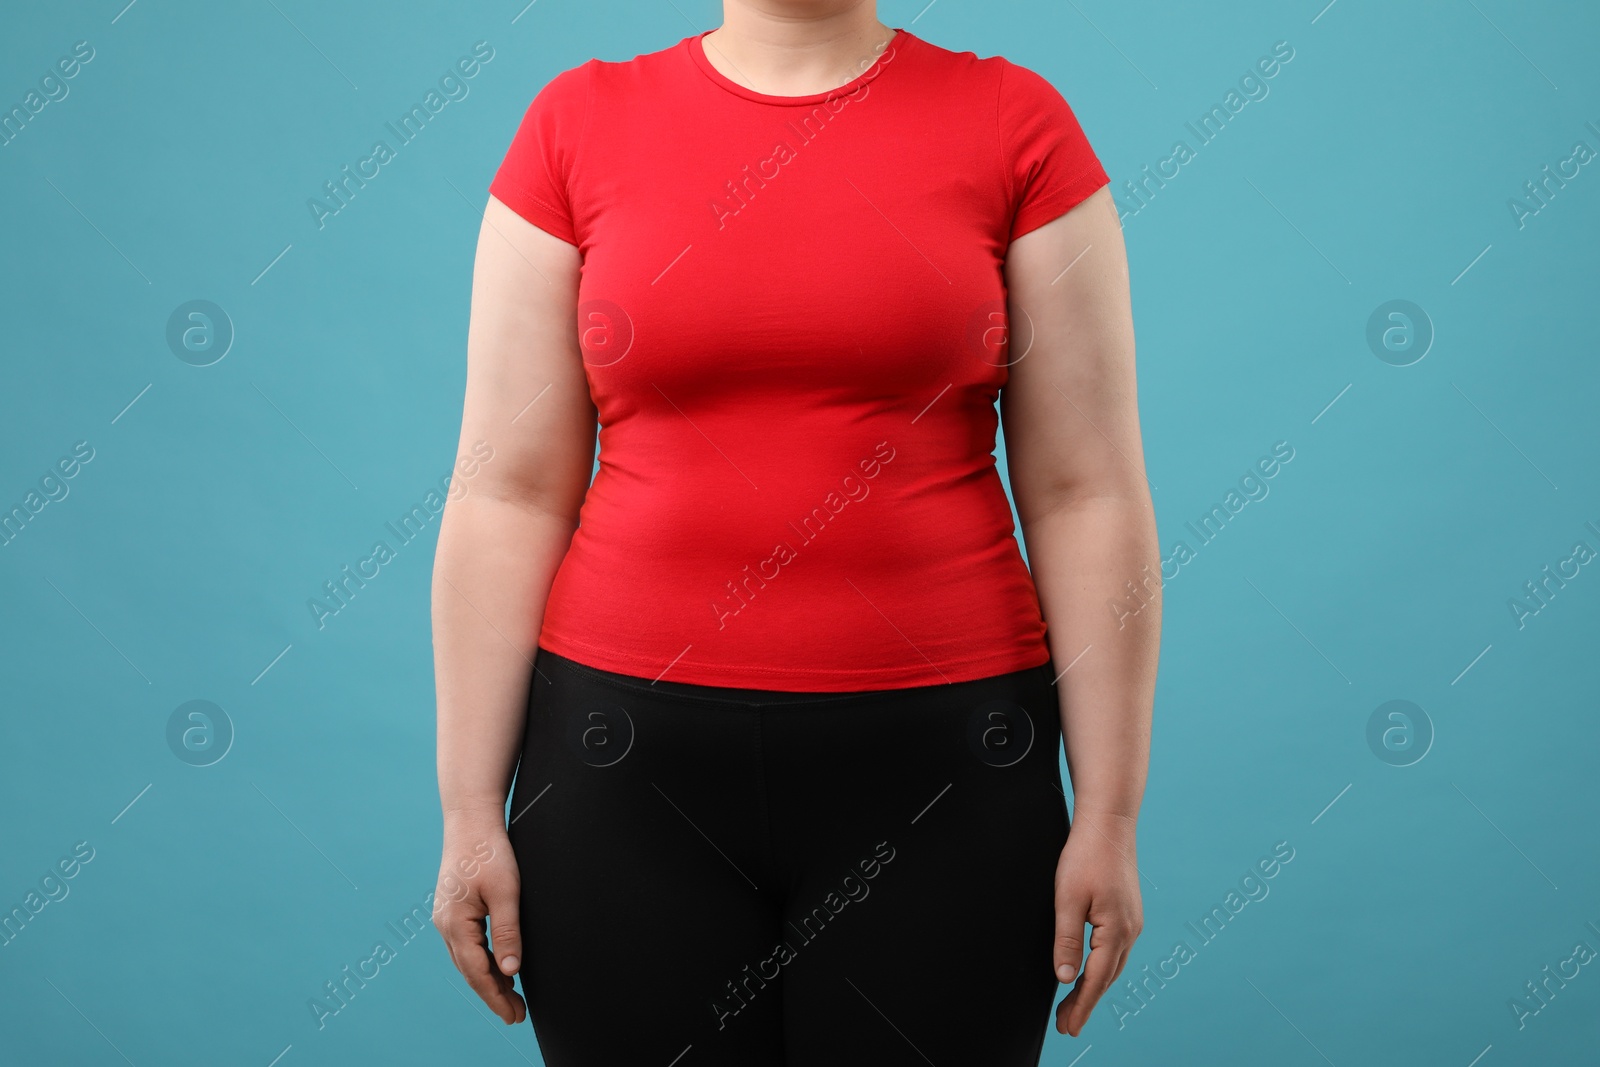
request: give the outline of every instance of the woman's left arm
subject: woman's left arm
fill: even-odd
[[[1103,187],[1067,213],[1011,242],[1006,261],[1012,366],[1000,398],[1010,482],[1056,668],[1066,757],[1074,795],[1073,828],[1057,869],[1055,963],[1059,979],[1070,983],[1083,963],[1085,922],[1093,927],[1087,967],[1057,1011],[1057,1031],[1078,1035],[1100,997],[1120,974],[1143,923],[1134,830],[1146,780],[1161,614],[1161,564],[1138,421],[1133,330],[1126,250],[1110,189]]]

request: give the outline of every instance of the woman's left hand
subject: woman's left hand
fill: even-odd
[[[1090,813],[1080,808],[1073,815],[1068,841],[1061,854],[1055,877],[1056,932],[1054,946],[1054,964],[1059,982],[1077,982],[1056,1010],[1056,1029],[1075,1037],[1079,1035],[1099,999],[1121,973],[1132,946],[1142,929],[1142,905],[1135,854],[1135,816]],[[1083,967],[1085,923],[1092,926],[1087,967]]]

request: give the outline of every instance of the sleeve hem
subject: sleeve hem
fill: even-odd
[[[526,221],[540,229],[574,246],[578,245],[571,221],[564,212],[520,191],[511,183],[497,177],[491,184],[488,193]]]
[[[1110,179],[1100,163],[1096,162],[1070,182],[1059,187],[1052,195],[1029,203],[1014,217],[1010,237],[1012,241],[1067,213],[1102,187],[1109,184]]]

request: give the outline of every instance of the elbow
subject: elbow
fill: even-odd
[[[1065,512],[1077,513],[1088,512],[1110,515],[1127,514],[1153,516],[1153,507],[1148,484],[1140,474],[1130,474],[1087,481],[1063,482],[1034,487],[1012,485],[1019,519],[1024,529],[1050,516]]]
[[[587,485],[575,485],[565,482],[556,483],[546,482],[531,483],[500,480],[489,482],[472,490],[481,499],[515,507],[529,513],[552,519],[576,528]]]

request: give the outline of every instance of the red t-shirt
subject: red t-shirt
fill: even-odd
[[[1009,374],[1003,265],[1009,241],[1063,214],[1109,180],[1062,95],[1038,74],[1000,58],[950,51],[899,29],[889,45],[846,86],[805,97],[768,96],[743,87],[710,66],[698,35],[624,62],[592,60],[554,76],[531,103],[489,190],[504,205],[582,252],[578,323],[586,376],[599,418],[599,468],[582,506],[577,532],[552,584],[539,640],[550,651],[604,670],[704,685],[828,692],[897,688],[983,678],[1046,663],[1045,625],[994,458],[997,395]]]

